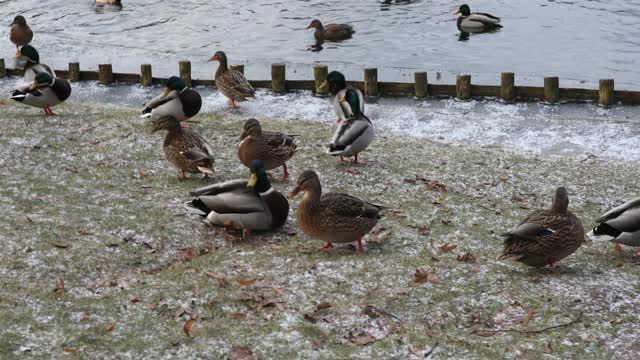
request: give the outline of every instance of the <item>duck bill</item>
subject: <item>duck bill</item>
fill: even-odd
[[[254,187],[256,184],[258,180],[258,178],[256,174],[251,172],[250,177],[247,183],[247,187]]]
[[[310,29],[313,27],[310,25],[303,30],[306,30]]]
[[[453,13],[453,15],[457,15],[460,14],[460,10],[459,9],[457,10]]]
[[[295,189],[288,194],[288,198],[291,199],[295,198],[301,190],[298,186]]]
[[[20,49],[16,54],[16,58],[18,58],[22,57],[22,54]]]
[[[318,90],[323,91],[327,91],[329,88],[329,84],[327,80],[326,80],[319,86]]]
[[[34,81],[34,83],[33,81],[29,87],[29,91],[35,90],[39,87],[38,83]]]
[[[170,92],[171,90],[168,88],[166,88],[162,95],[162,97],[166,97]]]
[[[218,61],[219,60],[218,56],[215,55],[211,57],[208,60],[208,62]]]

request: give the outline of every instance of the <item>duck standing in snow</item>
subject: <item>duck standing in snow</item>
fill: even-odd
[[[614,243],[616,251],[622,252],[621,244],[629,246],[640,246],[640,198],[636,198],[608,211],[595,221],[599,224],[590,231],[587,236],[594,241],[608,241]]]
[[[46,115],[56,115],[50,108],[63,102],[71,96],[71,87],[69,82],[65,79],[52,77],[49,73],[41,72],[36,75],[34,80],[31,84],[27,84],[20,87],[13,91],[11,99],[27,105],[42,108],[44,109]]]
[[[145,103],[145,107],[142,117],[151,117],[152,121],[164,117],[171,116],[180,122],[188,119],[194,116],[200,111],[202,104],[202,100],[200,94],[196,91],[190,88],[177,76],[173,76],[168,79],[165,91],[161,94]]]

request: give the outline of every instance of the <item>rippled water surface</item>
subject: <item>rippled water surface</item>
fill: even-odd
[[[461,41],[452,12],[460,5],[451,1],[318,0],[243,0],[225,1],[197,0],[123,0],[123,9],[95,6],[93,1],[45,0],[0,0],[0,17],[4,23],[0,45],[1,56],[11,58],[16,50],[8,40],[8,26],[14,16],[22,13],[35,31],[33,44],[40,51],[43,61],[62,69],[71,61],[79,61],[83,68],[96,69],[98,63],[112,63],[116,72],[138,72],[140,63],[152,63],[155,75],[168,75],[177,71],[177,62],[182,59],[192,60],[194,76],[212,78],[216,66],[205,61],[217,49],[225,50],[233,63],[245,63],[248,76],[254,79],[270,77],[269,63],[287,62],[289,78],[311,78],[310,63],[321,62],[342,70],[351,78],[361,78],[364,66],[378,66],[381,80],[411,81],[416,69],[442,73],[441,81],[450,82],[456,73],[472,73],[475,82],[497,83],[501,71],[516,71],[518,83],[540,84],[543,76],[560,75],[562,86],[577,85],[594,86],[599,78],[615,78],[617,88],[640,89],[640,1],[607,0],[577,1],[535,0],[468,1],[473,11],[488,12],[502,17],[504,28],[496,33],[470,35],[467,41]],[[341,43],[324,43],[322,51],[309,51],[314,42],[312,31],[304,29],[314,17],[326,23],[343,22],[352,24],[357,31],[353,38]],[[430,81],[436,81],[436,75],[430,75]]]

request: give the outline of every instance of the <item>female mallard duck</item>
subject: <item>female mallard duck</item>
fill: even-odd
[[[242,73],[228,68],[228,61],[225,53],[221,51],[217,51],[208,61],[219,61],[220,64],[215,75],[215,82],[216,86],[229,100],[230,107],[237,110],[238,106],[234,103],[237,101],[240,102],[255,99],[255,92],[253,88]]]
[[[181,179],[186,179],[186,171],[193,174],[204,173],[206,179],[209,174],[214,175],[214,162],[213,151],[207,142],[197,133],[187,128],[181,128],[179,121],[174,117],[168,115],[158,119],[152,120],[153,128],[151,132],[152,134],[160,130],[167,130],[168,132],[163,143],[163,151],[166,159],[176,167],[180,171]]]
[[[457,20],[457,26],[460,31],[472,32],[487,31],[503,27],[500,24],[501,19],[500,18],[487,13],[471,13],[470,8],[467,4],[462,4],[459,8],[453,15],[461,14]]]
[[[504,250],[498,258],[518,261],[530,266],[539,267],[551,265],[576,251],[584,241],[584,227],[578,218],[568,210],[569,199],[565,188],[559,187],[555,193],[551,208],[547,210],[541,210],[530,213],[517,227],[502,235],[507,238],[504,243]]]
[[[49,74],[45,72],[41,72],[36,75],[33,83],[18,87],[12,94],[11,99],[22,103],[26,105],[43,108],[46,115],[57,115],[49,108],[63,102],[68,99],[71,93],[71,88],[70,84],[66,79],[53,77]]]
[[[262,161],[254,159],[250,166],[250,177],[248,181],[241,179],[224,182],[203,187],[191,192],[191,196],[197,196],[197,198],[186,203],[187,208],[196,213],[205,217],[208,222],[215,225],[231,225],[238,226],[247,231],[255,230],[260,231],[274,230],[282,226],[287,221],[289,210],[289,203],[284,195],[272,188],[264,169]]]
[[[251,118],[245,122],[243,131],[240,138],[241,142],[238,151],[238,156],[240,160],[245,166],[249,167],[255,159],[262,160],[265,170],[271,170],[283,165],[284,174],[283,178],[288,179],[289,174],[287,169],[286,162],[295,154],[297,146],[295,142],[294,136],[289,135],[278,132],[262,131],[260,122],[256,119]]]
[[[622,252],[621,244],[629,246],[640,246],[640,198],[636,198],[610,210],[595,221],[600,224],[586,235],[594,241],[609,241],[615,243],[615,247],[618,252]]]
[[[340,243],[357,242],[358,246],[357,255],[361,255],[363,251],[361,240],[363,236],[371,231],[381,217],[380,211],[385,208],[361,200],[355,197],[341,193],[323,193],[318,175],[313,170],[306,170],[299,177],[295,189],[289,194],[289,198],[294,198],[300,191],[305,193],[297,212],[297,220],[300,227],[307,235],[328,242],[322,249],[329,250],[333,248],[332,243]]]
[[[194,116],[200,111],[202,104],[201,96],[198,92],[190,88],[177,76],[173,76],[168,79],[164,93],[148,101],[145,106],[142,117],[150,117],[155,120],[163,117],[170,116],[174,117],[179,121],[184,121]]]
[[[23,16],[19,15],[14,18],[12,23],[10,25],[10,41],[15,45],[19,54],[20,51],[20,47],[28,44],[32,41],[33,37],[33,33]]]
[[[320,20],[314,19],[305,30],[313,28],[315,29],[314,36],[317,42],[330,41],[338,41],[348,39],[355,33],[352,26],[347,24],[328,24],[323,26]]]
[[[338,123],[345,120],[352,115],[349,107],[347,114],[340,103],[341,99],[345,98],[347,89],[351,89],[357,93],[360,106],[360,113],[364,113],[364,98],[362,92],[358,89],[346,85],[346,81],[344,75],[337,71],[332,71],[327,76],[326,80],[321,85],[319,89],[323,91],[328,90],[332,96],[332,104],[335,112],[338,117],[337,122]]]
[[[349,157],[354,156],[352,163],[358,164],[358,154],[367,148],[373,139],[374,133],[374,129],[371,122],[361,111],[360,100],[360,96],[355,89],[347,89],[345,93],[345,97],[339,100],[339,104],[345,114],[349,114],[348,118],[339,124],[328,147],[327,152],[332,155],[337,156],[339,155],[344,162],[344,156]]]

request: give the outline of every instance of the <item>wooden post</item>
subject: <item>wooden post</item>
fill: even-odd
[[[428,84],[427,73],[425,72],[416,72],[415,75],[414,79],[415,85],[415,97],[418,98],[424,98],[428,96]]]
[[[328,94],[328,89],[327,89],[323,91],[319,89],[322,84],[326,79],[328,74],[328,69],[327,65],[317,64],[315,64],[313,68],[314,74],[315,86],[315,90],[316,94],[320,95],[324,95]]]
[[[152,66],[149,64],[142,64],[141,67],[141,83],[143,87],[148,87],[152,85]]]
[[[275,94],[282,94],[286,92],[285,64],[280,63],[272,64],[271,72],[272,82],[272,89]]]
[[[78,62],[68,63],[68,80],[71,82],[76,82],[80,80],[80,66]]]
[[[456,79],[456,97],[461,100],[467,100],[471,99],[471,75],[458,75]]]
[[[113,75],[112,66],[111,64],[99,64],[99,83],[103,85],[108,85],[112,83],[114,79]]]
[[[191,65],[190,61],[180,61],[179,63],[179,67],[180,77],[185,83],[188,87],[191,87]]]
[[[364,78],[365,96],[378,96],[378,75],[377,68],[365,68],[364,73]]]
[[[230,68],[231,70],[235,70],[243,74],[244,74],[244,65],[242,64],[233,64],[235,65],[231,65]]]
[[[0,78],[2,78],[6,76],[6,70],[4,58],[0,58]]]
[[[515,77],[514,73],[510,72],[502,72],[501,75],[501,97],[504,101],[509,102],[513,101],[515,97],[515,88],[514,81]]]
[[[615,102],[614,89],[614,79],[601,79],[599,82],[599,104],[605,107],[611,106]]]
[[[546,102],[551,104],[559,102],[559,77],[544,77],[544,97]]]

